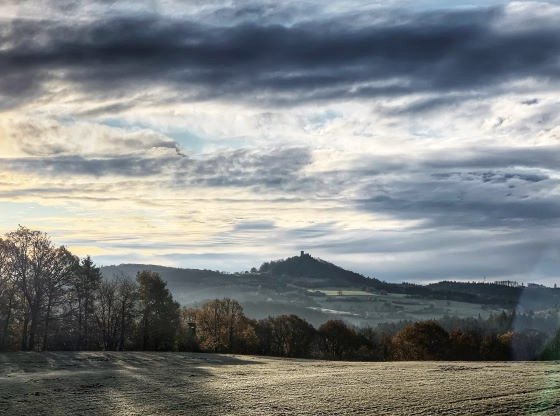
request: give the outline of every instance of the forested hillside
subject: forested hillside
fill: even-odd
[[[133,277],[140,271],[146,269],[156,271],[166,280],[175,298],[183,304],[194,306],[209,299],[224,297],[234,298],[242,303],[248,316],[257,319],[264,318],[269,315],[296,314],[303,317],[315,325],[319,325],[329,319],[344,319],[356,325],[374,325],[389,321],[424,319],[435,319],[450,315],[462,317],[485,317],[502,311],[535,312],[558,308],[560,304],[560,290],[537,285],[512,285],[512,283],[442,282],[426,285],[406,283],[389,283],[350,271],[306,253],[297,256],[265,263],[248,271],[236,273],[223,273],[219,271],[170,268],[152,265],[129,264],[102,268],[103,274],[109,278],[120,275]]]

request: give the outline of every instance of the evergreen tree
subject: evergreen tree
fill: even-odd
[[[137,274],[139,310],[139,314],[140,320],[138,330],[140,348],[144,350],[169,350],[174,348],[176,333],[179,321],[179,304],[173,301],[172,295],[167,288],[165,283],[158,274],[150,271],[142,271]]]

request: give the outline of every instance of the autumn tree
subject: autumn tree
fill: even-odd
[[[179,315],[179,322],[177,336],[177,349],[180,351],[198,351],[200,350],[197,339],[196,317],[198,312],[196,308],[181,307]]]
[[[500,360],[508,360],[510,356],[510,349],[508,344],[509,340],[509,332],[501,335],[494,334],[490,334],[483,337],[481,341],[480,348],[480,355],[483,360],[491,361]]]
[[[457,329],[449,332],[449,358],[456,360],[476,360],[480,359],[480,345],[481,339],[477,334],[471,331],[469,332]]]
[[[203,350],[215,352],[240,352],[251,348],[256,342],[254,328],[245,316],[241,305],[237,301],[227,298],[223,299],[216,299],[205,303],[196,315],[196,325],[197,335],[200,345]]]
[[[449,338],[448,334],[439,324],[434,321],[422,321],[407,326],[395,335],[392,340],[392,344],[393,358],[397,360],[440,360],[446,358],[449,350]]]

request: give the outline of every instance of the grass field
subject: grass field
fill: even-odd
[[[172,353],[0,353],[0,415],[322,415],[500,415],[558,415],[560,411],[560,365],[556,363],[463,363],[437,362],[359,363],[272,359],[259,357]]]

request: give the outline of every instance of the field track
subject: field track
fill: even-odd
[[[51,353],[16,353],[0,354],[0,415],[7,415],[315,415],[532,415],[560,415],[560,363],[494,363],[434,362],[361,363],[290,360],[257,357],[182,353]]]

